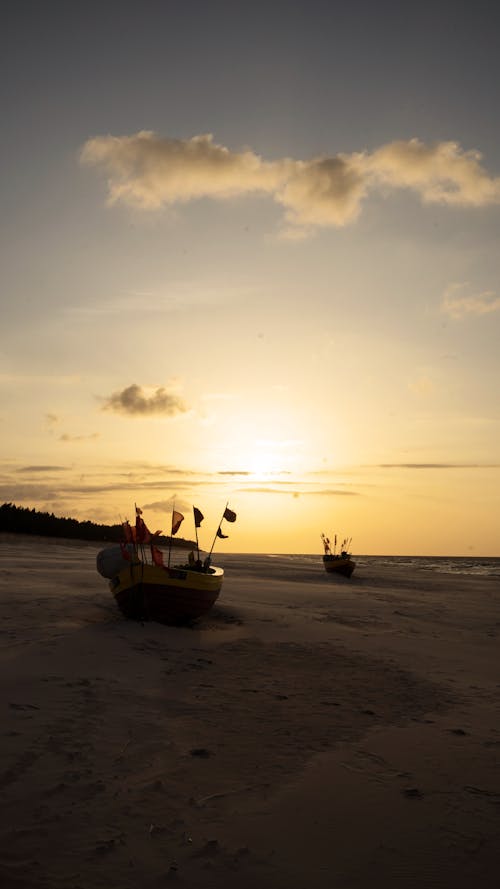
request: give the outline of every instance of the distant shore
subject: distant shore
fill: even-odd
[[[499,863],[498,810],[500,803],[500,714],[497,661],[500,603],[498,578],[445,574],[369,564],[347,581],[328,578],[318,560],[223,555],[226,577],[220,599],[211,613],[191,629],[124,621],[105,582],[95,571],[95,553],[103,543],[0,534],[0,593],[3,613],[0,681],[3,702],[0,784],[6,813],[0,828],[0,883],[3,889],[155,889],[168,881],[183,887],[219,889],[333,889],[402,889],[433,885],[443,889],[496,889]]]
[[[62,535],[50,534],[42,534],[33,532],[17,531],[0,531],[0,540],[12,538],[23,537],[28,541],[35,539],[40,543],[51,541],[64,544],[88,544],[100,547],[117,545],[119,541],[104,537],[100,538],[70,537]],[[196,548],[196,543],[183,538],[174,537],[172,540],[172,546],[179,549],[189,549]],[[168,547],[170,538],[160,536],[155,542],[161,547]]]

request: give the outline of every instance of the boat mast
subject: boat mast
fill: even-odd
[[[208,560],[211,557],[217,537],[220,535],[220,531],[223,518],[224,518],[224,514],[228,506],[228,502],[227,502],[223,513],[219,522],[219,524],[213,540],[211,548],[208,555]]]
[[[171,533],[169,538],[168,561],[168,567],[170,567],[171,553],[172,543],[173,531],[174,511],[175,501],[174,499],[172,506],[171,530]]]

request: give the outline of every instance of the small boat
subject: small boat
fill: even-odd
[[[117,575],[110,580],[110,589],[120,610],[126,618],[143,621],[152,620],[166,624],[183,624],[192,622],[208,612],[216,601],[221,590],[224,573],[222,568],[210,567],[204,570],[191,570],[181,566],[170,567],[147,564],[139,559],[121,570]]]
[[[323,562],[325,570],[328,574],[336,574],[350,578],[355,568],[355,563],[352,559],[349,549],[352,538],[348,540],[346,538],[341,544],[339,553],[336,552],[337,540],[337,535],[335,535],[334,542],[334,551],[332,552],[329,538],[321,533],[324,549]]]
[[[136,506],[136,523],[134,528],[127,522],[123,523],[125,542],[117,546],[108,547],[98,553],[96,563],[98,572],[109,581],[109,587],[120,610],[126,618],[141,621],[151,620],[170,625],[189,624],[208,612],[213,606],[221,591],[224,575],[223,568],[211,566],[212,549],[204,561],[190,552],[187,564],[170,566],[170,547],[168,564],[164,564],[164,555],[153,542],[160,532],[152,536],[141,517],[141,511]],[[172,532],[170,544],[184,517],[174,510],[172,520]],[[235,521],[237,515],[226,508],[223,517],[228,521]],[[194,508],[196,530],[204,517],[201,512]],[[215,537],[228,537],[221,532],[222,518]],[[151,562],[147,561],[146,555],[148,543],[151,554]]]

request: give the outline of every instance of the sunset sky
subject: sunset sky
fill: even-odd
[[[307,2],[142,2],[12,4],[2,25],[2,141],[0,409],[0,500],[76,518],[116,523],[141,506],[147,524],[168,532],[172,503],[187,516],[179,534],[193,537],[192,504],[205,514],[199,542],[208,548],[226,502],[239,516],[218,548],[225,552],[320,552],[320,532],[352,537],[354,554],[500,555],[500,93],[499,14],[492,2],[428,4]]]

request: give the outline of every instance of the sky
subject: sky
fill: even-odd
[[[320,533],[351,537],[354,554],[500,556],[500,248],[500,57],[497,44],[500,14],[492,2],[415,4],[396,2],[217,2],[12,3],[3,18],[1,42],[0,387],[0,500],[83,520],[113,523],[133,518],[136,503],[149,527],[169,532],[173,507],[186,516],[179,535],[193,538],[192,505],[203,511],[199,545],[208,549],[226,504],[238,515],[219,547],[223,552],[320,553]]]

